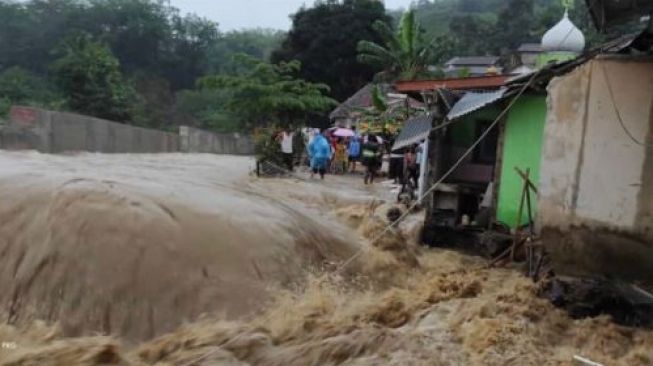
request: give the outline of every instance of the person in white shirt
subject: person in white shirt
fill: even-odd
[[[278,140],[281,146],[281,151],[283,155],[283,160],[286,165],[287,169],[292,172],[294,167],[294,157],[293,148],[294,132],[287,128],[283,131],[282,131],[278,138]]]

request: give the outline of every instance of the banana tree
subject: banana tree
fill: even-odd
[[[383,44],[367,41],[360,41],[358,45],[358,62],[369,64],[384,69],[378,76],[383,79],[388,80],[399,79],[412,80],[429,73],[428,64],[434,48],[432,44],[425,43],[422,36],[423,32],[416,18],[415,12],[412,8],[403,15],[396,33],[392,30],[388,24],[378,21],[372,25],[383,41]]]

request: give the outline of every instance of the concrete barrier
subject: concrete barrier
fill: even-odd
[[[62,112],[57,112],[28,107],[15,106],[10,110],[9,125],[1,132],[0,147],[7,149],[33,149],[46,153],[58,153],[70,151],[84,151],[108,153],[146,153],[175,152],[179,151],[179,138],[177,134],[122,124],[92,117]]]
[[[235,133],[214,133],[187,126],[181,126],[179,131],[181,151],[192,153],[209,153],[220,154],[243,155],[254,155],[254,142],[251,135]]]
[[[59,153],[71,151],[83,151],[107,153],[155,153],[176,152],[250,155],[254,154],[254,144],[252,136],[238,133],[218,134],[186,126],[181,126],[178,134],[123,124],[97,118],[70,113],[50,111],[31,107],[15,106],[10,110],[9,124],[0,131],[0,149],[33,149],[45,153]]]

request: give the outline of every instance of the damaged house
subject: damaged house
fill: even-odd
[[[497,77],[469,78],[462,82],[443,80],[397,83],[397,90],[415,95],[429,93],[428,103],[433,111],[433,127],[430,134],[428,187],[441,182],[427,200],[427,222],[424,240],[433,245],[451,244],[457,240],[468,244],[480,232],[498,225],[507,233],[529,224],[551,256],[555,272],[572,275],[589,275],[653,283],[653,20],[641,34],[623,37],[591,50],[585,50],[583,36],[565,16],[543,39],[539,70],[499,82]],[[653,1],[630,2],[630,7],[624,7],[625,2],[590,0],[589,5],[600,28],[653,11]]]

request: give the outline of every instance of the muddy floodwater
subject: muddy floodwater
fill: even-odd
[[[66,156],[43,155],[33,152],[0,152],[0,365],[480,365],[577,365],[574,355],[607,365],[653,365],[653,331],[616,326],[607,317],[573,320],[537,295],[538,285],[521,276],[516,268],[488,269],[485,260],[448,251],[420,248],[417,243],[421,215],[417,213],[379,239],[369,242],[388,225],[384,214],[392,206],[385,186],[365,187],[359,177],[328,177],[324,182],[301,179],[257,179],[250,174],[254,160],[242,157],[185,154],[129,155],[82,154]],[[354,255],[355,259],[345,269],[339,266]]]

